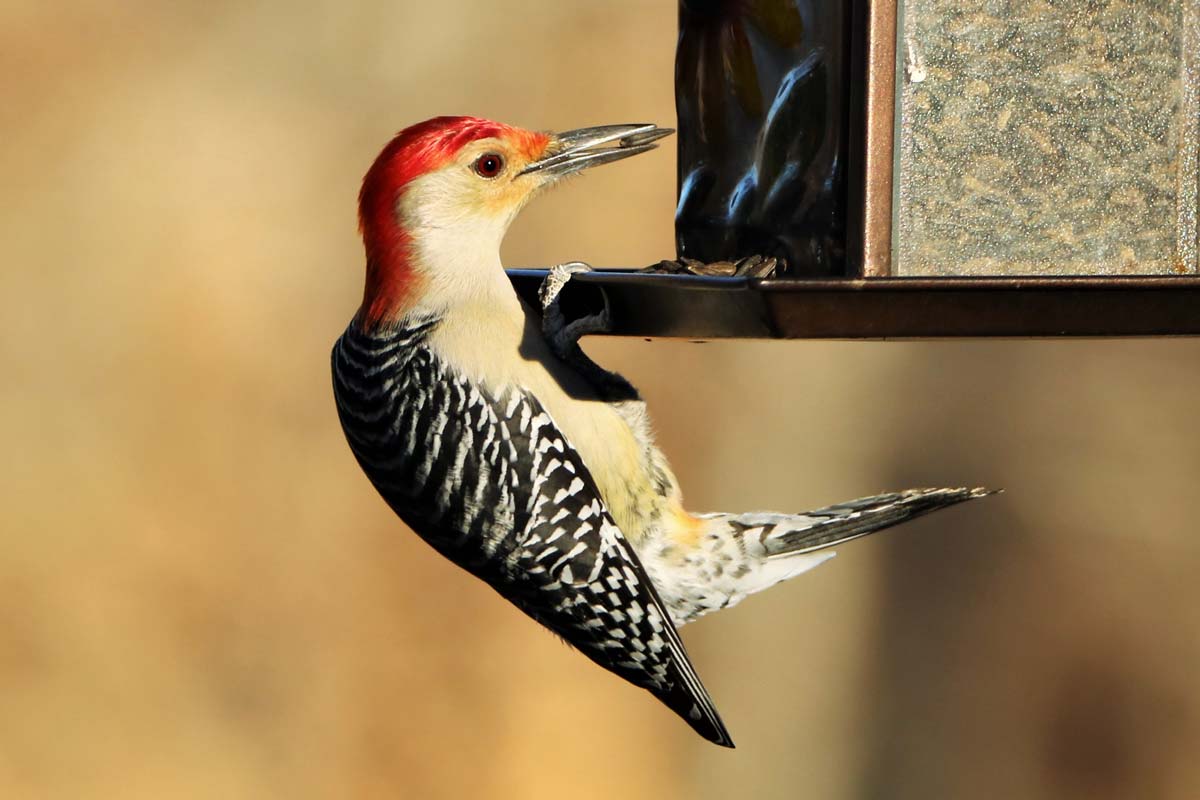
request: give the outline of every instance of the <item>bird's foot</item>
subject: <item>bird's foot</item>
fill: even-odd
[[[591,266],[582,262],[568,262],[552,267],[539,289],[539,298],[543,313],[543,334],[561,356],[572,346],[576,346],[579,339],[587,335],[610,332],[611,328],[611,318],[607,295],[601,292],[602,306],[597,312],[568,321],[561,309],[560,296],[562,291],[574,275],[593,271]]]
[[[611,328],[611,317],[608,298],[604,291],[600,292],[602,307],[597,312],[568,321],[561,307],[561,292],[574,275],[592,271],[590,266],[582,262],[569,262],[552,267],[539,289],[539,300],[542,306],[542,326],[543,336],[556,356],[571,365],[605,397],[611,400],[637,399],[637,392],[622,376],[604,369],[591,360],[578,344],[582,336],[609,332]]]
[[[575,261],[552,266],[539,289],[539,301],[544,311],[557,302],[559,294],[574,275],[593,271],[592,267],[584,262]]]

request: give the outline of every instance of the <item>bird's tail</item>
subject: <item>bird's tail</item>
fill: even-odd
[[[797,515],[747,514],[730,517],[728,521],[737,528],[748,531],[752,528],[762,527],[759,537],[767,557],[799,555],[829,548],[907,521],[922,515],[972,499],[988,496],[997,491],[980,488],[921,488],[872,496],[834,505]]]
[[[724,513],[700,514],[692,518],[697,525],[673,532],[659,549],[643,546],[642,561],[651,573],[677,627],[708,613],[737,604],[742,599],[816,567],[833,556],[832,547],[906,521],[926,513],[994,493],[982,488],[927,488],[871,496],[799,514],[761,512],[736,514]],[[680,544],[686,544],[687,557],[679,557]]]

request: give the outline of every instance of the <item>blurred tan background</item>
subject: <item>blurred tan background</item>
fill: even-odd
[[[712,748],[649,698],[589,664],[428,549],[392,517],[354,464],[337,425],[329,390],[328,350],[356,307],[362,272],[353,211],[360,175],[394,130],[437,113],[472,113],[548,130],[607,122],[671,121],[675,3],[325,3],[5,3],[0,22],[0,303],[4,333],[0,341],[0,796],[15,798],[466,798],[1186,798],[1200,796],[1200,511],[1199,342],[798,343],[592,341],[590,351],[641,384],[694,509],[801,509],[890,488],[946,483],[1004,486],[1006,493],[850,546],[820,571],[685,629],[685,639],[740,748]],[[505,244],[508,264],[643,265],[671,254],[674,166],[670,148],[575,181],[528,209]]]

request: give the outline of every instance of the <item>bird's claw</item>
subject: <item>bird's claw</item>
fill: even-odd
[[[569,262],[552,267],[539,289],[539,301],[542,307],[542,329],[544,338],[556,356],[570,364],[607,398],[614,401],[639,399],[635,389],[620,375],[608,371],[593,362],[581,349],[579,341],[583,336],[611,331],[611,318],[607,294],[601,291],[602,307],[598,312],[567,321],[560,304],[560,293],[574,275],[592,271],[590,266],[582,262]]]
[[[560,264],[553,266],[539,288],[539,301],[544,312],[553,304],[554,304],[562,290],[575,274],[593,271],[591,266],[583,262],[576,261]]]
[[[560,294],[574,275],[592,271],[592,267],[584,262],[569,262],[552,267],[539,289],[539,298],[543,313],[543,333],[561,355],[585,335],[609,332],[611,321],[607,295],[601,292],[603,307],[595,313],[567,321],[560,305]]]

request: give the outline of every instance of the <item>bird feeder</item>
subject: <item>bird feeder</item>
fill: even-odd
[[[883,338],[999,336],[1127,336],[1200,334],[1200,0],[1059,0],[1052,2],[977,0],[682,0],[675,76],[678,123],[677,255],[688,263],[735,263],[752,256],[770,256],[780,265],[771,278],[602,271],[577,276],[567,290],[583,305],[595,305],[587,293],[604,292],[615,334],[676,337]],[[532,299],[544,271],[513,270],[517,289]]]

